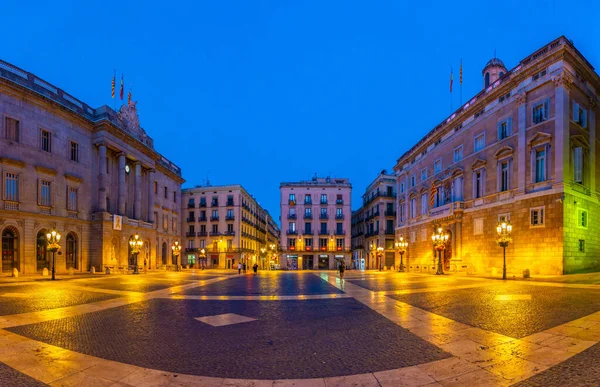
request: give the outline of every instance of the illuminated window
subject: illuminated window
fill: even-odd
[[[530,208],[530,226],[533,227],[539,227],[544,226],[545,222],[545,220],[544,207],[538,207],[534,208]]]

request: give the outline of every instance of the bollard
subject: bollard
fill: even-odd
[[[110,275],[111,274],[110,269],[109,267],[106,267],[105,274]]]
[[[13,277],[18,278],[19,274],[19,272],[17,268],[13,268],[12,275]]]
[[[68,270],[68,275],[72,276],[74,275],[74,271],[73,267],[69,267]]]
[[[44,267],[42,272],[42,276],[47,277],[48,275],[48,268]]]
[[[92,266],[91,269],[91,274],[95,274],[95,267]]]

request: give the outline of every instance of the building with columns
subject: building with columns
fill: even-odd
[[[61,255],[56,256],[56,272],[61,273],[72,267],[74,271],[103,270],[107,267],[126,269],[136,263],[128,245],[130,238],[137,233],[144,241],[137,265],[152,268],[173,263],[171,244],[180,240],[180,187],[183,182],[180,169],[155,150],[153,141],[140,126],[135,102],[122,106],[118,112],[106,106],[94,109],[59,88],[16,66],[0,61],[0,171],[2,175],[2,194],[0,198],[0,232],[2,239],[2,273],[11,273],[15,267],[20,273],[31,274],[50,267],[50,253],[46,251],[45,233],[53,228],[61,234]]]
[[[388,269],[397,267],[394,247],[396,208],[396,179],[394,175],[389,174],[384,169],[367,188],[363,196],[363,204],[357,211],[353,212],[351,225],[352,229],[352,246],[354,267],[361,269]]]
[[[510,220],[513,226],[512,241],[506,250],[508,276],[521,275],[525,269],[534,274],[557,274],[596,270],[600,268],[600,223],[596,221],[600,215],[597,155],[599,148],[596,133],[598,127],[596,116],[600,80],[593,67],[568,39],[561,37],[535,51],[508,70],[500,59],[494,58],[487,63],[482,72],[482,90],[444,120],[398,159],[396,166],[398,198],[396,237],[402,236],[409,241],[407,257],[409,271],[435,272],[436,261],[431,239],[434,227],[440,227],[450,235],[443,256],[444,270],[501,276],[503,263],[502,248],[496,244],[496,225],[501,220]]]
[[[285,182],[280,184],[281,206],[281,213],[282,237],[280,257],[281,267],[290,270],[305,269],[335,269],[341,261],[347,266],[351,266],[351,194],[352,186],[347,178],[319,178],[315,176],[311,181]]]
[[[237,269],[237,263],[246,264],[249,270],[256,262],[262,270],[274,268],[275,262],[275,248],[279,243],[279,229],[269,213],[240,185],[229,185],[217,186],[208,185],[182,189],[181,213],[182,231],[186,237],[182,262],[183,266],[215,268]]]

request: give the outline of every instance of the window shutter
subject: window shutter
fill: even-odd
[[[544,118],[546,121],[549,117],[550,116],[549,111],[549,99],[546,99],[544,102],[544,110],[543,115],[544,113]]]
[[[578,122],[579,122],[579,105],[575,102],[573,102],[573,121]]]
[[[509,117],[507,120],[507,127],[508,135],[512,135],[512,117]]]

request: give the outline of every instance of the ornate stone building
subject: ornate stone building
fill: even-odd
[[[281,266],[289,270],[304,269],[335,269],[342,260],[347,266],[351,266],[351,194],[352,186],[347,178],[319,178],[315,176],[311,181],[287,182],[280,184],[282,233],[281,252]]]
[[[352,216],[352,246],[354,267],[361,269],[388,269],[396,266],[394,244],[396,209],[396,180],[394,175],[388,174],[384,169],[380,174],[367,188],[363,197],[363,204]],[[377,251],[380,246],[384,251]]]
[[[182,264],[197,267],[236,269],[238,263],[247,263],[247,270],[257,263],[261,269],[270,269],[275,262],[274,256],[275,251],[268,246],[279,246],[279,229],[269,213],[259,205],[257,201],[241,185],[209,186],[187,188],[182,190],[182,233],[185,233],[185,253],[182,258]],[[263,253],[260,249],[268,249]]]
[[[559,274],[598,269],[600,256],[600,223],[596,221],[600,216],[597,155],[598,150],[596,114],[600,80],[593,67],[565,37],[560,37],[525,58],[509,71],[498,58],[490,59],[483,71],[483,90],[447,118],[398,159],[394,169],[397,173],[398,205],[396,236],[404,236],[409,242],[407,257],[409,271],[432,271],[435,267],[431,237],[434,225],[442,227],[450,236],[443,258],[445,270],[490,274],[502,274],[502,250],[496,243],[496,225],[500,219],[509,219],[513,225],[513,241],[506,250],[509,275],[521,275],[526,268],[533,274]]]
[[[46,230],[55,229],[61,234],[61,255],[57,255],[57,273],[65,272],[70,267],[77,271],[102,270],[107,266],[124,268],[134,264],[128,241],[132,235],[139,234],[145,242],[137,264],[142,265],[144,260],[150,268],[172,263],[171,244],[179,239],[181,170],[155,150],[151,139],[139,125],[136,104],[124,105],[118,113],[106,106],[94,109],[53,85],[11,64],[0,61],[0,171],[2,175],[2,194],[0,198],[0,232],[2,239],[2,273],[9,273],[16,267],[21,273],[30,274],[50,268],[45,236]]]

